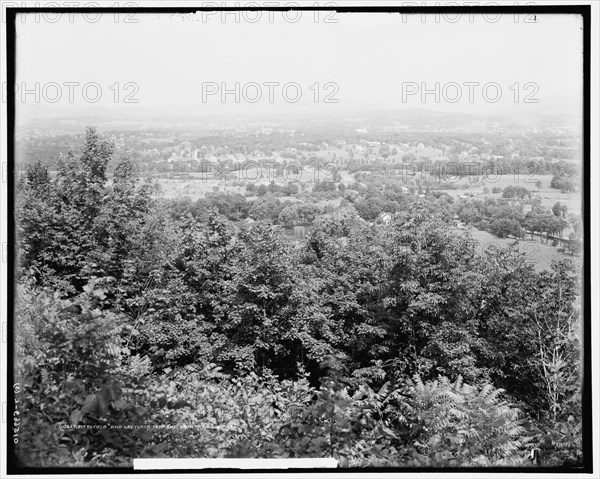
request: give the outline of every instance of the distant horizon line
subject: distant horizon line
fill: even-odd
[[[86,112],[79,109],[71,112],[63,111],[53,113],[49,107],[45,113],[37,112],[20,112],[16,108],[15,123],[22,124],[39,121],[56,120],[79,120],[93,118],[106,121],[169,121],[182,119],[189,120],[197,120],[237,118],[271,118],[275,117],[320,118],[335,118],[351,116],[371,115],[418,114],[446,116],[461,116],[484,119],[497,118],[509,119],[511,117],[549,117],[574,118],[581,117],[583,113],[538,111],[525,112],[521,109],[510,110],[503,108],[496,112],[490,111],[479,111],[475,112],[463,111],[441,110],[421,107],[371,108],[350,108],[342,110],[317,111],[313,109],[308,109],[265,112],[236,111],[228,112],[191,112],[189,106],[181,106],[181,111],[175,111],[178,107],[171,107],[159,106],[153,107],[113,108],[99,106]],[[151,114],[156,113],[160,116],[140,117],[142,113]],[[120,117],[116,115],[126,115]]]

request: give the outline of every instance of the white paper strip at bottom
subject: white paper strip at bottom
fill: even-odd
[[[337,459],[331,458],[270,458],[266,459],[244,458],[138,458],[133,460],[133,464],[134,470],[157,470],[180,469],[219,469],[223,468],[232,469],[279,469],[302,468],[337,468],[338,464]]]

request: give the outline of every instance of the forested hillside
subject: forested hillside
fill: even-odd
[[[282,227],[259,221],[249,224],[232,221],[213,209],[196,216],[175,212],[174,203],[156,196],[153,184],[139,177],[131,160],[114,156],[112,143],[89,127],[82,152],[63,155],[55,175],[38,162],[23,174],[16,188],[18,272],[15,320],[15,379],[20,385],[20,430],[16,446],[21,466],[130,466],[134,457],[335,457],[342,467],[576,466],[581,464],[580,270],[570,258],[553,263],[551,271],[537,272],[517,248],[487,248],[483,256],[468,233],[456,233],[449,218],[428,198],[415,197],[385,225],[365,221],[351,204],[317,216],[305,242],[289,241]]]

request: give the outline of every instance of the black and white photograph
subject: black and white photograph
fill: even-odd
[[[597,477],[598,471],[598,380],[598,102],[599,2],[501,2],[163,2],[2,2],[2,230],[2,460],[2,477],[68,477],[102,473],[103,477],[232,477],[294,474],[298,477],[393,474],[386,477],[548,477]]]

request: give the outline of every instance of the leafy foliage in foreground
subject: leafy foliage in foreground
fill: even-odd
[[[19,322],[23,327],[24,350],[17,365],[22,394],[23,435],[20,450],[22,463],[39,466],[84,465],[125,465],[135,456],[208,457],[336,457],[342,465],[357,466],[447,465],[451,466],[520,464],[522,459],[520,438],[524,432],[518,410],[500,399],[501,391],[487,385],[481,390],[465,384],[459,379],[453,384],[445,378],[423,383],[420,377],[395,386],[387,382],[376,392],[366,384],[354,389],[337,369],[340,361],[332,356],[329,372],[319,388],[312,387],[306,377],[281,381],[269,374],[260,377],[254,373],[238,378],[225,375],[212,363],[203,368],[193,365],[174,371],[152,373],[149,359],[132,354],[120,341],[128,329],[125,318],[100,309],[106,293],[96,285],[88,284],[84,293],[72,299],[63,300],[29,287],[20,288]],[[52,452],[47,451],[50,444],[56,444]]]
[[[319,388],[311,385],[305,373],[297,379],[280,380],[269,374],[234,377],[223,373],[221,368],[209,363],[203,367],[191,364],[176,370],[153,371],[150,359],[134,354],[123,343],[130,329],[125,316],[101,310],[106,295],[101,285],[89,283],[82,294],[67,300],[28,285],[19,288],[19,316],[23,345],[16,372],[21,386],[22,448],[18,448],[23,464],[39,466],[92,465],[127,466],[133,457],[336,457],[342,466],[435,466],[526,466],[525,453],[540,440],[540,433],[502,392],[488,383],[478,388],[464,383],[460,376],[453,382],[444,377],[424,382],[418,374],[411,380],[387,381],[377,391],[346,376],[345,358],[329,356],[322,367],[327,371]],[[573,444],[559,444],[557,434],[553,446],[573,451]]]

